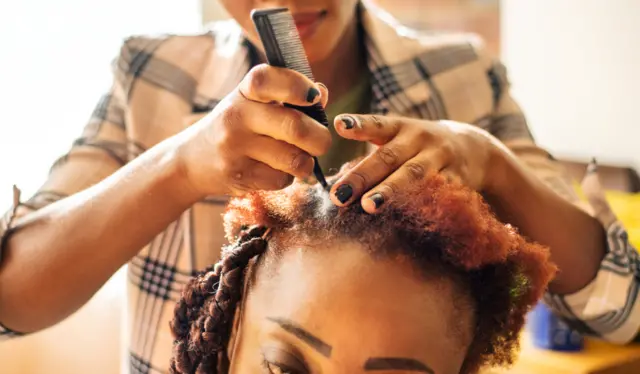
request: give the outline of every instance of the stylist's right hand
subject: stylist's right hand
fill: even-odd
[[[329,130],[309,117],[294,109],[283,107],[282,102],[300,106],[309,106],[319,102],[326,106],[328,94],[326,87],[315,83],[295,71],[266,65],[259,65],[250,71],[236,89],[221,101],[211,112],[177,136],[178,145],[177,156],[190,185],[201,195],[241,195],[253,190],[275,190],[284,188],[293,182],[294,177],[305,178],[312,172],[314,164],[312,157],[324,154],[330,148],[331,138]]]

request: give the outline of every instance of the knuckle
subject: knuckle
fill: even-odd
[[[242,122],[242,111],[236,106],[230,105],[222,112],[221,117],[221,122],[223,129],[227,131],[231,131],[238,128],[240,123]]]
[[[398,193],[401,189],[400,188],[397,184],[396,182],[388,181],[386,183],[385,181],[383,187],[381,188],[390,192],[390,194],[394,194]]]
[[[381,146],[376,153],[378,158],[385,166],[392,167],[396,166],[398,162],[399,158],[399,153],[395,147],[391,146]]]
[[[430,131],[422,129],[420,131],[416,131],[416,133],[411,135],[413,135],[413,139],[420,144],[425,144],[425,143],[429,144],[433,142],[433,135]]]
[[[227,179],[231,188],[233,191],[245,193],[256,189],[253,176],[253,170],[249,168],[229,167],[227,174]]]
[[[409,177],[412,181],[418,181],[423,179],[426,175],[426,170],[425,166],[417,162],[410,162],[405,165],[406,170]]]
[[[233,167],[231,163],[226,160],[222,160],[222,161],[219,168],[221,173],[226,179],[233,180],[242,179],[242,174],[238,175],[238,170],[234,167]]]
[[[268,72],[267,67],[263,65],[259,65],[251,69],[248,75],[249,87],[252,92],[258,92],[267,85],[268,77]]]
[[[292,184],[295,177],[285,172],[270,169],[266,168],[262,168],[260,172],[256,173],[252,179],[256,181],[250,187],[255,190],[280,190]]]
[[[305,125],[302,120],[302,114],[294,110],[290,110],[288,114],[283,117],[282,122],[282,126],[283,130],[293,141],[303,139],[308,135],[308,129]]]
[[[378,129],[382,129],[384,126],[384,124],[381,118],[377,115],[372,115],[369,117],[372,124]],[[390,126],[394,126],[396,127],[398,126],[396,122],[394,121],[393,120]],[[392,130],[395,130],[395,128],[392,128]]]
[[[280,177],[276,178],[275,184],[275,188],[278,189],[282,189],[287,187],[293,183],[294,179],[295,178],[291,175],[286,173],[281,173]]]
[[[251,191],[252,189],[250,185],[246,183],[238,181],[235,181],[230,183],[230,189],[236,194],[243,194]]]
[[[443,142],[440,146],[440,151],[442,155],[445,160],[451,160],[455,155],[455,149],[454,145],[450,142]]]
[[[359,188],[364,188],[364,187],[369,185],[369,180],[370,178],[365,174],[361,172],[357,171],[353,171],[350,178],[354,185],[361,187]]]
[[[454,183],[456,180],[456,176],[450,172],[445,172],[440,174],[443,175],[449,184],[450,183]]]
[[[291,170],[296,173],[306,172],[309,168],[310,162],[311,157],[307,154],[303,152],[295,152],[288,157],[288,165]]]
[[[456,174],[455,175],[462,180],[468,180],[469,178],[469,168],[465,165],[461,165],[458,169]]]

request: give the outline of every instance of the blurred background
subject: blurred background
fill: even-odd
[[[638,106],[636,89],[640,83],[640,53],[636,42],[640,33],[640,1],[636,0],[502,0],[375,0],[405,24],[416,29],[473,32],[482,36],[491,52],[504,61],[510,72],[514,95],[524,108],[537,141],[560,158],[569,161],[584,162],[595,156],[601,163],[626,171],[640,167],[640,154],[636,145],[640,140],[640,128],[635,111]],[[175,33],[198,33],[206,23],[227,17],[215,0],[31,0],[0,2],[0,206],[9,207],[11,200],[11,184],[18,184],[26,197],[37,189],[52,162],[67,149],[80,131],[101,94],[110,84],[110,61],[117,53],[124,37],[134,34]],[[119,368],[120,333],[119,329],[124,300],[124,279],[121,271],[78,313],[58,326],[26,338],[0,344],[0,373],[117,373]]]

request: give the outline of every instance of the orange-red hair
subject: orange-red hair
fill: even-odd
[[[297,183],[284,190],[275,192],[255,192],[231,202],[225,215],[225,228],[229,240],[236,243],[223,250],[223,259],[216,269],[193,280],[185,289],[172,325],[177,340],[171,367],[174,372],[199,368],[202,372],[225,374],[226,348],[233,314],[243,286],[240,274],[252,256],[271,250],[285,251],[291,242],[355,239],[376,254],[399,254],[408,256],[417,268],[434,269],[433,265],[452,273],[473,301],[475,327],[462,372],[474,373],[484,366],[506,365],[512,362],[526,314],[541,297],[555,271],[546,248],[526,240],[512,227],[498,221],[480,195],[458,183],[446,181],[441,175],[431,174],[422,182],[396,194],[374,215],[366,214],[357,202],[346,208],[338,208],[329,201],[327,193],[320,186]],[[263,239],[266,227],[270,229],[270,239]],[[345,166],[334,180],[350,166]]]

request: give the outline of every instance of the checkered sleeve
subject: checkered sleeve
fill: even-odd
[[[582,184],[582,188],[588,200],[590,207],[588,207],[604,226],[607,236],[607,253],[594,280],[586,287],[574,294],[561,296],[548,293],[545,297],[545,302],[570,325],[583,332],[617,344],[625,344],[637,337],[640,326],[640,302],[637,297],[640,280],[640,262],[637,251],[630,242],[626,230],[616,218],[606,201],[598,178],[595,164],[591,164]],[[489,79],[494,89],[495,110],[488,128],[489,132],[500,140],[528,167],[551,188],[566,199],[580,206],[584,206],[572,185],[571,180],[559,163],[546,151],[536,144],[523,114],[518,105],[509,93],[509,85],[505,67],[498,62],[492,62],[488,71]]]
[[[606,229],[608,249],[596,278],[583,289],[573,294],[561,296],[548,293],[545,297],[545,302],[576,329],[617,344],[626,344],[637,338],[640,327],[640,302],[637,297],[640,284],[640,261],[637,250],[630,242],[627,231],[616,217],[605,198],[604,192],[597,174],[596,165],[592,162],[582,182],[582,188],[596,216]]]
[[[20,190],[14,186],[13,205],[0,220],[0,262],[8,239],[12,233],[20,229],[22,222],[28,221],[28,216],[39,209],[91,186],[114,172],[128,161],[128,145],[125,127],[125,106],[128,87],[125,85],[129,68],[135,57],[130,54],[129,40],[123,46],[119,57],[114,60],[114,82],[108,93],[104,95],[98,103],[79,137],[75,140],[67,153],[54,162],[44,183],[34,195],[24,202],[20,201]],[[12,331],[0,324],[0,340],[20,336],[18,332]]]

